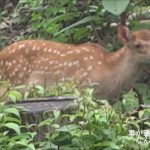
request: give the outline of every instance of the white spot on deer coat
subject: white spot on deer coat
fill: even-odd
[[[23,67],[23,71],[26,71],[26,67]]]
[[[64,66],[67,66],[68,62],[64,62]]]
[[[54,61],[49,61],[50,66],[51,65],[54,64]]]
[[[33,46],[32,50],[35,51],[37,49],[36,46]]]
[[[57,50],[53,50],[54,55],[56,52],[57,54]]]
[[[88,57],[86,57],[82,58],[86,61],[88,60]]]
[[[9,61],[8,66],[12,66],[12,63],[10,62]]]
[[[62,54],[59,56],[63,57],[67,55],[66,54]]]
[[[91,51],[87,48],[83,47],[82,49],[86,51],[87,52]]]
[[[44,52],[47,52],[47,48],[44,48]]]
[[[45,46],[47,44],[43,42],[42,45]]]
[[[16,60],[11,61],[14,63],[12,64],[16,64]]]
[[[59,67],[62,67],[64,65],[60,64],[59,63]]]
[[[45,66],[44,69],[47,70],[48,70],[48,66]]]
[[[48,52],[52,52],[52,49],[48,49]]]
[[[79,65],[79,60],[77,60],[73,62],[73,65]]]
[[[82,76],[83,77],[85,77],[89,74],[86,72],[84,72]]]
[[[14,71],[17,72],[18,72],[18,68],[15,68]]]
[[[72,52],[74,51],[68,51],[65,53],[70,54],[74,53]]]
[[[69,62],[68,65],[68,67],[72,67],[72,62]]]
[[[60,55],[60,51],[57,51],[56,54],[59,55]]]
[[[19,50],[23,48],[25,48],[25,44],[22,44],[18,46],[18,48]]]
[[[98,65],[101,65],[103,63],[100,61],[98,61]]]
[[[91,66],[90,66],[86,69],[89,71],[91,71],[93,67]]]
[[[92,56],[89,57],[91,61],[92,60],[95,58]]]
[[[23,63],[23,59],[19,59],[19,62],[22,63]]]

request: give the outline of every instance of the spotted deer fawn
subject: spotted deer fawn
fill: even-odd
[[[140,72],[143,64],[150,62],[150,30],[144,30],[136,31],[130,34],[127,27],[121,26],[118,29],[118,34],[120,41],[125,44],[122,48],[117,51],[113,52],[107,52],[104,47],[93,43],[86,43],[77,45],[54,42],[50,41],[40,40],[26,40],[17,42],[3,49],[0,53],[0,73],[3,80],[9,80],[13,85],[24,84],[26,85],[30,83],[35,84],[39,84],[43,85],[46,84],[46,88],[47,87],[55,82],[63,81],[68,80],[79,80],[83,84],[87,85],[89,84],[93,86],[95,90],[94,95],[99,98],[104,99],[113,99],[120,95],[123,90],[131,85],[132,81],[136,79]]]

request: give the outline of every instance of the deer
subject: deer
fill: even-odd
[[[117,100],[117,98],[121,95],[123,91],[129,88],[139,76],[142,71],[142,67],[146,64],[150,63],[150,29],[145,29],[132,32],[129,31],[128,27],[124,26],[120,26],[118,29],[118,36],[123,45],[120,49],[113,52],[108,52],[105,48],[98,44],[89,42],[80,44],[73,44],[63,43],[52,41],[35,39],[31,40],[24,40],[16,42],[6,47],[0,51],[0,68],[1,80],[8,80],[11,84],[16,86],[21,84],[25,85],[32,84],[37,84],[48,87],[53,84],[62,81],[66,81],[71,80],[78,81],[86,86],[92,86],[94,89],[94,97],[101,99],[106,99],[113,103]]]

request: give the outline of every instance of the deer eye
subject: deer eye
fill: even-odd
[[[144,46],[140,43],[135,43],[134,45],[136,49],[139,49],[143,47]]]

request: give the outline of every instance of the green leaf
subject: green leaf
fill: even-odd
[[[103,7],[109,12],[115,15],[120,15],[124,10],[125,12],[125,10],[127,7],[130,1],[131,0],[102,0]]]
[[[31,143],[30,145],[27,140],[22,139],[21,141],[17,141],[16,144],[25,146],[26,147],[30,150],[35,150],[35,146]]]
[[[53,143],[59,145],[66,145],[71,143],[71,134],[68,132],[59,132],[59,134],[54,137],[54,139]]]
[[[0,120],[4,117],[4,113],[0,113]]]
[[[18,124],[22,123],[21,122],[20,118],[19,118],[12,116],[8,116],[6,117],[5,118],[5,123],[8,122],[12,122]]]
[[[38,93],[44,95],[45,90],[43,89],[45,88],[40,85],[36,85],[35,87],[38,91]]]
[[[6,123],[4,126],[13,130],[18,134],[20,134],[21,133],[19,125],[15,123]]]
[[[72,125],[67,125],[62,127],[62,128],[56,130],[58,131],[69,132],[76,129],[80,128],[80,126],[75,124],[70,124]]]
[[[21,93],[15,90],[12,90],[8,92],[8,97],[14,102],[16,102],[16,100],[21,100],[22,98],[22,97]]]
[[[26,146],[32,150],[36,150],[34,145],[31,143],[32,144],[29,144]]]
[[[81,28],[76,29],[76,30],[73,37],[75,41],[78,41],[83,38],[87,36],[89,32],[89,30],[87,28],[83,27]]]
[[[53,113],[55,118],[57,119],[60,115],[60,111],[56,110],[54,110]]]
[[[84,24],[88,22],[95,21],[93,20],[98,20],[99,18],[93,16],[90,16],[86,17],[80,20],[69,26],[65,28],[64,28],[54,35],[57,36],[62,33],[65,32],[65,31],[77,26]]]
[[[8,113],[14,114],[15,115],[20,118],[19,110],[15,108],[6,108],[4,111]]]
[[[97,147],[108,147],[114,150],[120,150],[120,147],[113,142],[111,141],[104,141],[104,142],[96,144],[94,145]]]
[[[138,112],[139,119],[140,118],[142,118],[144,114],[144,111],[142,110]]]

